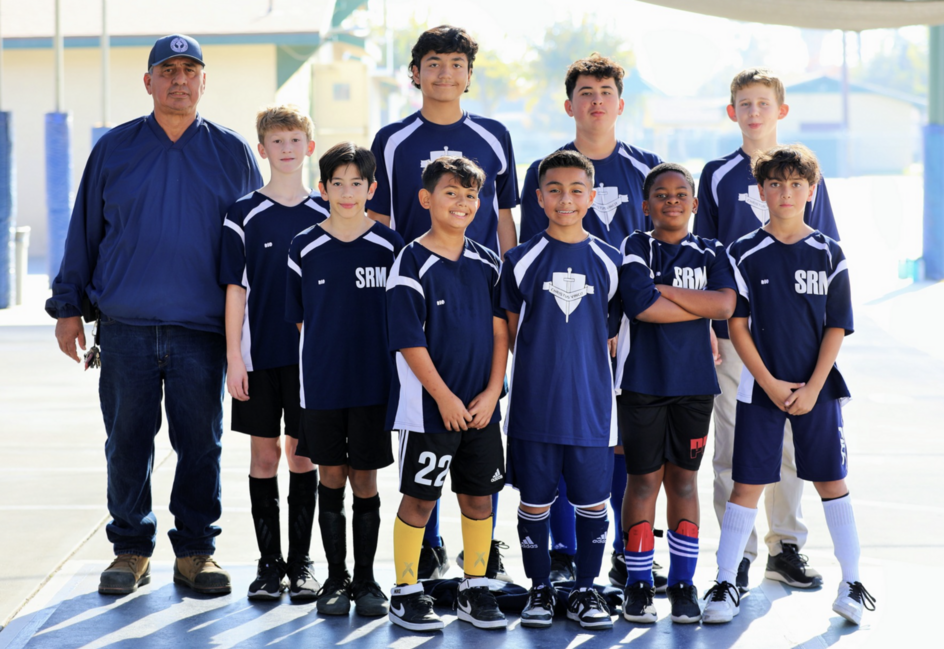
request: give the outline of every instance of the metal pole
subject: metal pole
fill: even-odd
[[[64,44],[61,27],[61,0],[55,0],[55,41],[54,45],[55,55],[55,112],[59,113],[63,112],[64,96],[64,63],[63,44]]]
[[[929,26],[929,59],[928,124],[925,128],[924,137],[924,199],[923,222],[923,274],[927,279],[936,280],[944,279],[944,198],[941,194],[940,187],[944,174],[944,25]],[[922,274],[919,268],[915,275],[918,280]]]
[[[851,176],[851,165],[852,161],[851,150],[850,124],[849,119],[850,115],[849,96],[849,71],[847,37],[847,32],[842,31],[842,74],[841,78],[842,90],[841,96],[842,104],[842,136],[843,140],[842,145],[842,175],[846,177]]]
[[[102,126],[106,126],[110,122],[109,107],[109,97],[110,93],[109,76],[109,72],[110,38],[107,25],[107,0],[102,0],[102,26],[101,45],[102,67]]]

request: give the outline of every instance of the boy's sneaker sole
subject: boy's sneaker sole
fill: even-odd
[[[405,620],[397,615],[394,605],[391,604],[388,615],[390,622],[405,629],[412,631],[429,632],[441,630],[445,627],[442,620],[438,620],[425,623],[412,623]],[[404,611],[401,609],[401,613]]]
[[[461,608],[457,608],[457,616],[459,620],[470,623],[477,628],[484,629],[502,629],[507,628],[507,619],[495,620],[481,620],[476,618],[469,613],[465,612]]]
[[[605,619],[601,619],[598,621],[581,621],[578,614],[568,610],[567,615],[568,619],[578,622],[582,628],[594,630],[598,630],[613,629],[613,623],[611,618]]]
[[[769,569],[765,571],[765,578],[774,581],[778,581],[794,588],[805,589],[810,589],[822,587],[822,579],[811,576],[807,582],[801,582],[793,579],[789,576],[778,571]]]

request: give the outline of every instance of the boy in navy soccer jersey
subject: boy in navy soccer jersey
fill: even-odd
[[[624,315],[618,344],[616,384],[620,390],[617,400],[626,453],[625,470],[629,475],[624,504],[626,531],[622,533],[628,575],[624,591],[623,618],[636,623],[656,622],[652,569],[656,500],[663,485],[667,496],[668,538],[671,559],[667,589],[673,623],[691,623],[700,620],[701,612],[693,579],[698,554],[699,504],[696,481],[707,439],[714,395],[719,391],[711,345],[709,319],[727,319],[734,312],[736,286],[724,248],[719,242],[689,234],[687,224],[698,207],[692,176],[683,166],[663,163],[654,168],[645,180],[643,209],[655,226],[650,234],[637,231],[624,240],[620,286]]]
[[[563,107],[575,124],[575,139],[561,148],[580,152],[593,162],[596,196],[582,227],[587,231],[618,249],[625,238],[636,230],[647,231],[651,229],[650,220],[642,211],[644,181],[650,169],[662,162],[657,155],[618,140],[616,136],[616,123],[624,108],[624,101],[621,97],[625,70],[614,60],[596,53],[588,58],[577,60],[568,67],[564,82],[567,98]],[[574,578],[573,560],[576,546],[574,512],[567,500],[564,480],[559,484],[560,496],[551,508],[550,524],[552,539],[552,581],[570,580]],[[610,501],[615,531],[609,578],[614,585],[622,587],[627,580],[621,538],[621,512],[626,481],[622,446],[618,445],[613,459],[614,467]],[[549,221],[537,199],[539,159],[533,162],[527,172],[522,193],[520,239],[523,244],[547,228]],[[665,590],[666,580],[663,575],[655,573],[657,591]]]
[[[739,239],[727,249],[740,293],[735,313],[729,322],[731,337],[745,368],[739,388],[733,458],[734,487],[723,518],[718,553],[718,574],[716,583],[705,596],[708,601],[702,619],[707,623],[728,623],[739,611],[739,593],[733,582],[756,515],[757,504],[764,487],[779,480],[785,420],[792,422],[798,477],[812,481],[823,502],[826,520],[843,576],[832,610],[858,625],[865,609],[874,610],[874,601],[859,580],[858,567],[860,548],[846,480],[847,453],[840,402],[849,398],[849,391],[835,363],[844,336],[854,331],[848,272],[843,252],[835,240],[804,223],[804,209],[820,177],[816,158],[804,145],[779,146],[757,156],[752,171],[758,182],[760,198],[767,204],[771,219],[764,227]]]
[[[700,178],[698,191],[699,209],[694,221],[693,234],[718,240],[726,246],[768,222],[769,212],[766,203],[760,198],[757,182],[751,173],[751,157],[777,145],[777,125],[789,112],[782,82],[769,69],[750,68],[741,72],[732,80],[727,115],[737,123],[743,135],[742,147],[725,157],[706,164]],[[764,498],[769,531],[764,540],[769,550],[765,576],[799,588],[812,588],[822,583],[819,574],[807,565],[806,557],[798,552],[805,543],[808,531],[802,520],[801,501],[803,482],[797,478],[790,423],[787,423],[781,481],[768,487]],[[743,365],[730,339],[726,322],[717,321],[712,324],[717,337],[718,358],[718,377],[722,392],[715,400],[714,423],[714,509],[720,524],[732,487],[731,475],[737,391]],[[812,201],[805,204],[804,222],[837,241],[839,237],[824,180],[819,179]],[[757,533],[752,530],[739,566],[736,584],[742,593],[747,591],[749,566],[757,556]]]
[[[374,578],[373,569],[380,522],[377,470],[393,463],[390,434],[385,422],[392,366],[386,343],[386,280],[395,258],[404,245],[399,234],[365,216],[365,204],[374,188],[375,161],[370,151],[345,141],[329,149],[320,160],[320,193],[331,205],[328,219],[299,233],[292,241],[288,259],[285,318],[296,323],[301,334],[301,433],[297,452],[318,464],[321,472],[319,522],[329,573],[316,601],[319,614],[347,615],[353,598],[358,615],[381,616],[387,613],[387,599]],[[343,500],[347,481],[353,491],[352,530],[354,557],[353,580],[346,568],[346,523]]]
[[[551,625],[556,597],[550,578],[548,511],[558,495],[560,477],[566,481],[569,502],[576,508],[576,581],[567,606],[567,615],[586,629],[612,628],[609,607],[593,587],[607,542],[606,502],[610,494],[613,447],[617,441],[616,408],[608,340],[615,336],[618,323],[618,271],[621,261],[619,251],[584,231],[582,222],[595,197],[593,164],[578,152],[563,149],[548,156],[539,166],[540,202],[550,222],[546,231],[507,253],[501,276],[501,306],[506,310],[514,355],[506,426],[509,482],[520,492],[518,530],[524,566],[532,585],[521,620],[523,626],[545,627]]]
[[[383,127],[376,135],[371,148],[378,161],[378,188],[368,205],[368,215],[396,230],[409,243],[430,229],[430,217],[419,201],[423,169],[433,160],[441,156],[456,156],[474,160],[487,176],[479,189],[480,209],[465,235],[500,255],[518,243],[511,209],[518,205],[518,182],[510,133],[501,122],[465,112],[460,100],[470,87],[478,44],[464,29],[443,25],[424,31],[412,49],[410,75],[414,86],[422,92],[422,108],[403,120]],[[420,563],[420,579],[441,578],[450,565],[439,531],[438,507],[433,510],[426,531]],[[509,580],[501,565],[500,544],[496,539],[492,547],[488,577]],[[497,493],[492,501],[497,505]]]
[[[419,202],[430,214],[432,227],[428,232],[405,247],[394,264],[387,287],[389,347],[395,353],[396,365],[389,404],[387,427],[400,431],[400,490],[403,495],[394,527],[394,551],[397,584],[392,591],[389,617],[393,623],[415,632],[443,629],[443,622],[434,612],[417,574],[425,525],[441,493],[445,476],[449,472],[462,514],[465,578],[459,584],[456,606],[458,618],[482,629],[506,628],[506,621],[488,587],[487,570],[491,545],[492,523],[492,495],[504,487],[504,460],[497,403],[500,398],[507,359],[508,329],[495,299],[500,261],[495,253],[464,235],[479,206],[478,192],[487,177],[470,159],[441,156],[425,168]]]
[[[252,435],[249,481],[252,514],[260,555],[257,576],[248,588],[249,599],[277,599],[284,589],[283,579],[288,571],[290,596],[295,600],[313,599],[319,587],[313,576],[309,552],[318,478],[313,463],[295,453],[299,431],[298,333],[293,325],[284,321],[285,255],[295,234],[325,218],[323,207],[316,202],[302,182],[303,162],[314,150],[312,121],[293,106],[278,106],[261,111],[257,117],[260,156],[269,161],[271,174],[268,185],[240,199],[229,209],[224,223],[219,283],[227,285],[225,319],[228,364],[227,388],[232,397],[232,430]],[[287,567],[282,557],[277,472],[281,453],[280,442],[283,413],[285,421],[285,454],[290,470],[289,493],[289,547]]]

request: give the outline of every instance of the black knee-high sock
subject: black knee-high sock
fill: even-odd
[[[267,478],[255,478],[249,475],[249,487],[251,506],[251,511],[259,550],[262,557],[273,559],[282,557],[280,531],[280,510],[279,493],[277,477]]]
[[[309,472],[301,473],[290,472],[289,493],[287,498],[289,518],[288,535],[288,562],[304,560],[309,556],[318,482],[317,468]]]
[[[379,494],[369,498],[363,498],[353,497],[352,518],[352,526],[354,561],[353,581],[374,581],[373,567],[378,541],[380,522],[380,499]]]
[[[320,499],[319,514],[319,521],[325,554],[329,569],[329,577],[345,578],[346,574],[346,521],[343,504],[344,496],[344,488],[332,489],[327,487],[323,484],[319,484],[318,491]]]

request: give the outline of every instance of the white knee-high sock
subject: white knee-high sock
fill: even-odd
[[[717,582],[735,583],[739,564],[743,555],[744,549],[754,525],[758,509],[751,509],[728,502],[726,507],[721,529],[721,535],[717,552],[718,570]]]
[[[823,502],[826,520],[834,547],[834,553],[841,566],[843,582],[853,583],[859,580],[859,568],[860,548],[851,500],[848,494],[840,498]]]

